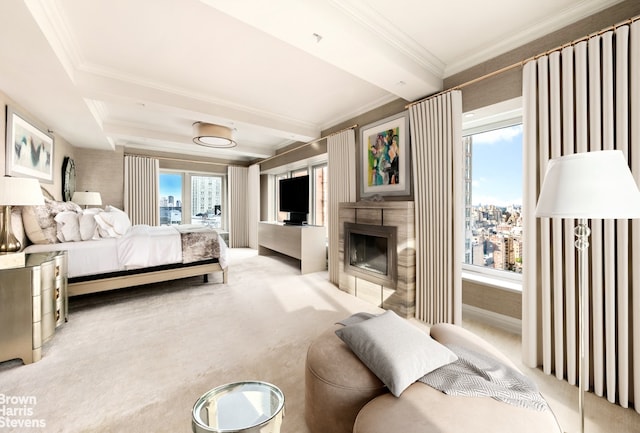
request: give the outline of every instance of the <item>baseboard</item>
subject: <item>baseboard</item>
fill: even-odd
[[[463,304],[462,309],[463,321],[465,317],[474,320],[486,323],[490,325],[509,332],[521,335],[522,331],[522,321],[509,316],[482,309],[474,306]]]

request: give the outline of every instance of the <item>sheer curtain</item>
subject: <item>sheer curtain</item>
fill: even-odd
[[[126,155],[124,159],[124,211],[128,214],[132,224],[145,224],[156,226],[160,224],[159,211],[159,160],[154,158]]]
[[[328,167],[328,213],[329,240],[328,259],[329,280],[334,284],[339,285],[339,235],[340,231],[339,222],[339,211],[338,206],[340,202],[352,202],[356,200],[356,191],[355,187],[356,181],[355,171],[356,167],[355,154],[355,133],[353,128],[327,137]]]
[[[525,261],[523,280],[523,358],[530,367],[541,366],[544,371],[575,385],[577,380],[577,299],[576,254],[574,246],[573,222],[559,219],[536,219],[534,213],[540,187],[548,159],[567,154],[597,150],[620,149],[627,157],[637,182],[640,178],[640,124],[637,117],[640,112],[640,22],[636,21],[540,57],[526,64],[523,71],[525,172],[524,215],[527,222],[524,233]],[[590,380],[585,387],[627,408],[633,394],[640,395],[640,321],[634,320],[629,313],[640,310],[640,278],[631,271],[640,269],[640,227],[637,219],[631,225],[628,220],[592,220],[589,254],[589,308],[585,315],[587,329],[585,370],[590,372]]]
[[[416,231],[416,318],[429,323],[447,322],[461,324],[462,292],[461,272],[464,244],[463,207],[463,172],[462,141],[462,100],[460,91],[451,91],[413,105],[409,108],[410,118],[412,166],[413,171]]]

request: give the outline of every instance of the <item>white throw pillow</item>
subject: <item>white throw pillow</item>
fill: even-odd
[[[111,206],[106,206],[105,211],[95,214],[94,218],[98,226],[98,230],[101,237],[119,237],[125,234],[131,226],[131,222],[127,214],[121,210]]]
[[[80,241],[81,239],[79,224],[79,219],[78,221],[79,214],[73,211],[61,211],[54,218],[57,224],[57,239],[61,242],[71,242]]]
[[[98,226],[94,216],[98,213],[103,211],[99,208],[88,208],[90,209],[85,209],[79,217],[79,226],[80,234],[82,241],[86,240],[99,239]]]

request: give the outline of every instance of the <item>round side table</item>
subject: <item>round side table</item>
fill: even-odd
[[[247,433],[279,433],[284,413],[284,395],[279,388],[267,382],[255,381],[241,381],[227,384],[217,387],[203,394],[194,404],[192,412],[192,429],[194,433],[234,433],[238,432]]]

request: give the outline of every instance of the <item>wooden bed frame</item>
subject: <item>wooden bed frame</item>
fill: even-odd
[[[130,271],[123,271],[91,276],[70,278],[68,281],[67,290],[68,296],[73,296],[99,292],[116,289],[141,285],[202,275],[207,283],[209,273],[218,272],[222,272],[223,276],[223,284],[228,282],[227,268],[222,268],[216,259],[202,262],[195,262],[187,264],[178,264],[139,269]]]

